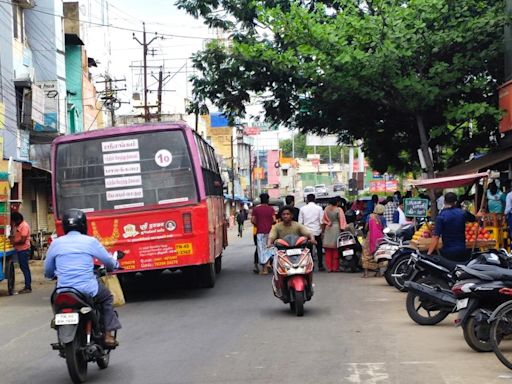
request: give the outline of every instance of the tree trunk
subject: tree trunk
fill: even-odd
[[[425,162],[427,170],[427,175],[429,179],[434,178],[434,167],[433,160],[430,155],[427,133],[425,129],[423,118],[422,114],[417,114],[416,117],[417,124],[420,140],[420,146]],[[434,219],[437,215],[437,207],[435,195],[435,191],[429,188],[428,192],[431,202],[431,217]]]

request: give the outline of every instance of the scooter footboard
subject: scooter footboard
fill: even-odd
[[[422,284],[412,281],[406,281],[403,285],[407,288],[408,292],[413,292],[419,294],[421,298],[425,298],[430,300],[438,304],[449,307],[454,307],[457,301],[453,294],[448,290],[441,290]]]

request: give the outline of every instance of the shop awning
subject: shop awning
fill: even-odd
[[[469,161],[455,166],[437,174],[438,177],[444,177],[468,174],[473,173],[477,173],[482,171],[486,171],[491,168],[498,165],[503,162],[508,160],[512,161],[512,148],[506,148],[508,149],[498,150],[494,151],[485,155]]]
[[[483,172],[447,177],[443,177],[431,179],[417,180],[413,180],[412,183],[416,188],[439,189],[451,188],[455,188],[463,186],[470,185],[482,178],[485,178],[489,176],[487,172]]]

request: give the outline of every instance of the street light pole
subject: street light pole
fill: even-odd
[[[234,179],[234,171],[235,173],[234,164],[234,141],[236,138],[236,133],[233,138],[232,136],[231,143],[231,164],[232,172],[231,176],[232,188],[232,207],[236,206],[235,205],[235,193],[234,186],[235,188]]]

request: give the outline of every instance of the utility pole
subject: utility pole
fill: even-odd
[[[154,75],[153,78],[154,78],[158,81],[157,102],[157,121],[161,122],[162,101],[163,86],[163,82],[168,79],[171,75],[167,75],[164,79],[163,74],[163,70],[161,65],[160,67],[159,74],[157,79]],[[197,132],[197,127],[196,130]]]
[[[110,112],[111,126],[115,126],[116,122],[115,117],[115,110],[119,109],[122,103],[117,96],[117,92],[120,91],[126,90],[126,88],[114,88],[112,83],[122,82],[126,82],[126,79],[111,79],[110,75],[106,74],[103,81],[99,81],[96,83],[102,83],[104,87],[103,93],[105,94],[101,98],[103,101],[103,107],[109,110]]]
[[[158,38],[164,39],[162,36],[157,36],[157,33],[155,31],[155,35],[148,43],[147,40],[145,26],[145,22],[143,22],[143,36],[142,43],[135,35],[133,32],[133,39],[137,41],[143,48],[143,62],[144,84],[144,116],[145,122],[150,122],[150,116],[147,97],[148,93],[147,80],[147,60],[148,48],[151,43]]]
[[[236,136],[235,138],[232,137],[237,135],[232,135],[231,142],[231,162],[232,174],[231,178],[232,184],[232,206],[234,209],[235,205],[235,186],[234,181],[235,183],[234,171],[235,173],[234,164],[234,140],[236,140]]]

